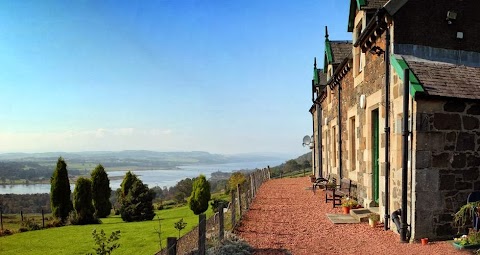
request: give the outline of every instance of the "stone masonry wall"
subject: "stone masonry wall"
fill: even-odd
[[[418,100],[417,104],[416,125],[416,150],[417,155],[415,164],[417,179],[416,206],[417,234],[425,236],[434,236],[441,239],[451,238],[457,231],[452,226],[452,214],[465,204],[468,194],[475,190],[480,190],[480,102],[467,102],[463,100],[451,100],[447,101],[437,100]]]
[[[355,87],[353,81],[347,84],[343,84],[345,100],[345,105],[342,109],[344,117],[347,117],[347,111],[355,117],[357,142],[356,154],[357,163],[355,170],[349,171],[350,178],[356,180],[359,200],[366,206],[372,198],[372,184],[371,139],[371,132],[370,113],[373,109],[378,108],[380,114],[379,119],[379,132],[380,136],[379,161],[384,162],[383,156],[384,146],[384,134],[383,130],[385,117],[384,106],[380,102],[384,101],[384,83],[385,65],[383,55],[379,56],[367,52],[365,55],[365,65],[363,69],[364,80]],[[366,96],[366,109],[361,109],[359,102],[361,94]],[[385,48],[385,43],[384,36],[378,40],[376,45],[383,49]],[[385,175],[380,171],[380,179]],[[346,135],[346,140],[350,138]],[[379,198],[383,197],[381,193]],[[344,150],[348,149],[344,147]]]

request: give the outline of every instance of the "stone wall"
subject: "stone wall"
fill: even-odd
[[[480,25],[480,21],[478,14],[478,10],[480,10],[480,1],[476,0],[455,1],[447,0],[422,0],[420,1],[409,1],[395,14],[394,20],[402,21],[395,25],[395,43],[417,45],[430,46],[435,48],[471,51],[480,52],[480,33],[477,32]],[[457,18],[449,24],[446,19],[448,11],[453,11],[457,13]],[[464,39],[457,39],[456,32],[464,32]]]
[[[467,102],[463,100],[451,100],[447,101],[422,99],[417,101],[416,126],[416,160],[415,164],[417,181],[416,186],[416,213],[417,225],[416,230],[419,235],[443,239],[452,237],[457,231],[452,226],[452,215],[465,203],[469,193],[480,188],[480,134],[479,130],[480,124],[480,104],[476,102]]]
[[[371,110],[378,108],[380,115],[380,133],[381,137],[380,146],[380,161],[383,162],[384,135],[383,132],[385,113],[383,104],[380,102],[384,101],[384,81],[385,65],[383,55],[379,56],[367,53],[365,55],[365,65],[363,68],[363,81],[361,81],[355,86],[354,69],[350,70],[341,81],[341,112],[342,117],[341,121],[342,143],[342,171],[343,177],[351,179],[357,184],[357,196],[360,202],[366,206],[370,202],[372,196],[371,188],[372,180],[370,144],[369,138],[370,130],[369,119]],[[338,86],[331,89],[327,87],[327,98],[322,102],[323,114],[322,118],[327,120],[327,124],[323,126],[323,169],[325,173],[328,172],[334,174],[338,179],[340,174],[339,168],[338,151],[332,152],[334,147],[338,149]],[[361,109],[359,105],[360,95],[365,95],[367,103],[366,109]],[[377,41],[378,46],[384,48],[385,45],[384,36]],[[354,128],[355,136],[355,148],[350,148],[354,145],[351,142],[352,128]],[[355,118],[355,127],[351,127],[350,121],[351,117]],[[333,126],[335,128],[337,140],[333,141]],[[357,160],[352,160],[352,150],[356,152],[355,159]],[[333,162],[333,158],[337,158],[337,162]],[[385,175],[382,170],[380,176]],[[331,145],[335,142],[336,146]]]

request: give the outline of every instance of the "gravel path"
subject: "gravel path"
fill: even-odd
[[[471,254],[468,252],[455,250],[449,242],[432,242],[425,246],[418,243],[410,244],[404,244],[399,241],[399,235],[391,231],[384,232],[382,224],[372,229],[367,223],[355,224],[339,224],[335,225],[326,217],[326,213],[342,213],[340,208],[332,208],[331,203],[325,204],[323,191],[317,191],[315,195],[311,190],[306,190],[306,186],[311,188],[310,179],[306,177],[300,178],[288,178],[271,180],[265,183],[260,189],[255,200],[250,209],[244,216],[242,223],[237,230],[238,234],[258,250],[255,254],[285,254],[285,250],[294,254],[390,254],[407,255],[414,254],[443,254],[447,255],[460,254]]]

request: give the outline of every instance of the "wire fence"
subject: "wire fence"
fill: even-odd
[[[205,255],[207,248],[217,246],[225,237],[225,232],[232,232],[240,223],[243,216],[249,209],[261,185],[270,179],[270,168],[264,168],[253,172],[247,175],[247,181],[242,185],[237,185],[237,190],[230,192],[231,197],[230,202],[226,208],[219,206],[220,210],[211,217],[206,219],[205,215],[199,215],[199,224],[189,232],[178,239],[174,237],[167,237],[167,247],[156,254],[159,255],[196,254]]]

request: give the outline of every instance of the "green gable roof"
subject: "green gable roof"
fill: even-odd
[[[399,78],[403,81],[404,79],[404,70],[406,69],[410,69],[409,75],[410,81],[410,94],[415,98],[416,93],[424,92],[423,86],[422,85],[419,81],[416,76],[413,72],[409,67],[406,62],[403,58],[399,56],[391,55],[390,58],[391,65],[392,65]]]
[[[356,11],[362,9],[360,8],[366,5],[366,4],[365,0],[351,0],[350,7],[348,24],[348,28],[347,31],[349,32],[353,32],[354,24],[355,19]]]

